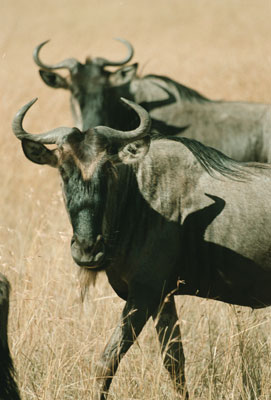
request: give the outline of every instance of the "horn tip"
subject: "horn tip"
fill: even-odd
[[[114,37],[113,39],[121,42],[125,44],[129,44],[129,42],[125,39],[118,37]]]
[[[48,39],[46,40],[41,43],[40,43],[39,47],[41,47],[48,43],[48,41],[49,43],[51,39]]]
[[[130,105],[135,104],[133,102],[123,97],[120,98],[120,99],[122,102],[127,104]]]
[[[18,112],[17,112],[15,117],[14,119],[15,121],[17,117],[22,114],[25,114],[30,107],[38,100],[37,96],[36,98],[34,98],[23,106],[22,106]]]
[[[33,98],[28,104],[30,108],[38,99],[38,97]]]
[[[42,47],[50,41],[50,39],[49,39],[45,41],[44,41],[35,47],[32,54],[35,62],[38,65],[40,65],[39,57],[39,53]]]
[[[115,37],[112,39],[123,42],[124,41],[126,40],[119,37]]]

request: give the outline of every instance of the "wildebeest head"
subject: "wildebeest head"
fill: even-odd
[[[149,142],[150,118],[147,112],[140,106],[125,99],[121,100],[130,106],[136,113],[140,120],[139,126],[134,130],[125,132],[102,126],[95,127],[83,132],[76,128],[70,128],[64,127],[55,129],[46,133],[38,134],[27,133],[22,126],[24,115],[36,100],[30,102],[20,109],[13,121],[13,130],[17,138],[21,140],[25,156],[37,164],[47,164],[59,169],[62,180],[64,201],[69,215],[73,230],[73,235],[71,243],[71,249],[73,258],[78,265],[94,270],[103,269],[106,256],[104,236],[106,236],[106,223],[104,217],[107,200],[108,188],[112,187],[112,180],[114,176],[114,165],[119,163],[130,164],[139,161],[147,152],[149,148]],[[44,144],[56,144],[56,148],[50,151]]]
[[[42,43],[36,47],[33,53],[33,57],[36,64],[40,67],[40,76],[46,84],[54,88],[61,88],[70,90],[71,94],[71,104],[73,116],[78,127],[83,130],[99,125],[111,125],[115,122],[111,120],[109,116],[121,112],[117,109],[108,114],[108,107],[117,107],[121,108],[120,101],[113,101],[112,96],[118,99],[121,97],[129,97],[129,86],[131,81],[136,74],[137,68],[137,64],[126,66],[133,56],[134,51],[132,45],[127,41],[123,39],[116,39],[123,43],[128,49],[128,54],[123,60],[117,61],[111,61],[100,57],[86,60],[84,65],[72,57],[56,64],[50,65],[46,64],[40,60],[39,54],[41,49],[48,41]],[[58,69],[67,69],[70,75],[66,78],[55,72]],[[105,68],[109,66],[122,66],[115,71],[110,71]]]

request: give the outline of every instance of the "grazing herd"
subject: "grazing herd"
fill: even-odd
[[[34,60],[41,69],[40,74],[45,83],[52,87],[67,89],[71,92],[71,106],[76,128],[63,127],[39,134],[28,133],[23,127],[24,116],[36,100],[30,101],[17,112],[12,125],[14,134],[21,142],[25,156],[34,163],[46,164],[58,169],[62,182],[64,200],[73,230],[71,241],[71,255],[77,265],[88,272],[92,279],[101,271],[105,271],[112,288],[125,302],[120,320],[104,350],[96,369],[97,381],[96,399],[106,399],[112,379],[122,358],[140,333],[149,318],[154,318],[164,363],[179,395],[183,398],[189,398],[184,370],[185,362],[174,295],[191,295],[219,300],[231,304],[260,308],[271,305],[271,259],[269,237],[271,233],[271,168],[268,163],[271,159],[271,109],[269,105],[237,102],[214,101],[166,77],[157,75],[137,76],[137,64],[127,65],[133,55],[133,46],[125,40],[119,39],[128,48],[127,56],[117,63],[101,58],[87,59],[84,65],[74,59],[68,59],[53,65],[46,64],[40,60],[40,51],[46,41],[34,49]],[[58,69],[68,69],[69,75],[66,79],[54,71]],[[7,312],[0,321],[5,331]],[[107,66],[117,66],[115,71],[107,70]],[[14,392],[19,396],[15,383]]]

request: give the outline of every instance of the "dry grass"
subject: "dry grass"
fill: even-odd
[[[92,368],[118,319],[123,303],[113,293],[103,275],[83,306],[80,301],[76,267],[72,263],[69,251],[70,226],[63,207],[58,179],[54,170],[33,165],[24,158],[19,144],[13,136],[10,127],[12,117],[19,107],[34,97],[39,96],[39,101],[28,115],[25,126],[33,131],[43,130],[62,125],[71,125],[68,96],[64,91],[54,91],[42,84],[31,56],[34,46],[48,38],[53,39],[43,52],[44,61],[57,61],[73,55],[82,61],[89,54],[114,58],[122,57],[123,47],[110,39],[118,36],[126,38],[135,45],[135,60],[140,61],[141,71],[166,74],[214,98],[271,102],[271,56],[270,33],[271,2],[264,0],[149,0],[75,0],[0,0],[1,9],[0,62],[1,100],[0,170],[1,182],[0,254],[1,271],[7,275],[12,284],[10,327],[10,343],[17,370],[23,399],[65,400],[92,399],[93,381]],[[214,302],[191,298],[177,298],[187,364],[186,371],[192,400],[249,399],[271,399],[271,376],[270,309],[255,312]],[[111,399],[125,400],[132,399],[174,399],[175,395],[170,381],[162,365],[153,326],[150,322],[123,361],[111,388]]]

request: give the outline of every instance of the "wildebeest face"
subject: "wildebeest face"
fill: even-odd
[[[132,46],[122,38],[121,41],[129,48],[129,54],[125,59],[117,63],[111,62],[101,58],[87,59],[84,65],[74,59],[69,59],[55,65],[50,66],[42,63],[39,58],[39,51],[46,42],[43,43],[36,48],[34,52],[34,59],[37,64],[43,68],[40,71],[40,75],[44,82],[51,87],[68,89],[71,93],[71,106],[74,120],[80,129],[85,130],[98,125],[113,125],[109,116],[114,114],[114,110],[110,113],[112,106],[119,97],[131,98],[130,93],[130,83],[136,74],[137,64],[126,66],[119,68],[115,71],[109,71],[104,67],[112,65],[118,66],[122,65],[130,60],[133,54]],[[67,68],[70,74],[65,78],[53,70],[63,68]]]
[[[64,200],[73,230],[73,235],[71,243],[71,249],[73,258],[78,265],[94,270],[102,269],[106,258],[106,241],[104,240],[106,225],[104,218],[108,199],[108,185],[112,182],[113,166],[119,163],[128,164],[139,162],[147,153],[149,146],[150,117],[146,111],[138,105],[123,99],[137,113],[140,120],[140,125],[132,131],[124,132],[101,126],[82,132],[76,128],[59,128],[49,132],[35,135],[27,133],[21,125],[25,114],[34,101],[30,102],[19,111],[13,120],[13,130],[16,136],[21,140],[25,156],[37,164],[46,164],[58,168],[62,179]],[[55,150],[50,150],[43,144],[54,144],[58,146]]]
[[[79,128],[83,130],[100,125],[109,125],[111,122],[107,116],[113,114],[108,112],[116,103],[119,107],[119,102],[115,101],[122,96],[130,98],[130,84],[133,78],[136,74],[137,64],[120,68],[112,73],[91,62],[84,64],[78,63],[74,68],[70,70],[70,77],[64,78],[60,75],[54,72],[40,70],[40,74],[44,82],[48,85],[55,88],[64,88],[70,90],[71,94],[71,106],[74,120]]]
[[[110,167],[105,151],[101,148],[97,148],[97,144],[89,132],[82,141],[80,146],[71,146],[66,144],[60,154],[60,160],[59,171],[62,179],[63,197],[73,230],[73,236],[71,242],[71,251],[74,261],[80,266],[91,268],[102,268],[103,261],[105,260],[105,247],[103,227],[103,221],[104,209],[106,204],[108,171]],[[87,155],[81,150],[81,146],[87,148]]]

